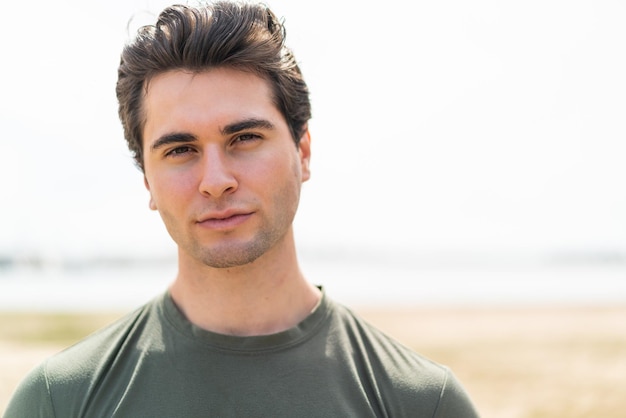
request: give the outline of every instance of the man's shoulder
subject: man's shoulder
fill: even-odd
[[[155,320],[155,307],[156,301],[151,301],[83,339],[49,358],[42,364],[41,369],[49,386],[54,387],[64,386],[70,384],[80,390],[89,386],[97,379],[99,374],[105,373],[110,367],[112,362],[119,361],[123,358],[131,357],[145,334],[150,332],[153,327],[151,323]]]
[[[449,368],[406,346],[360,317],[350,309],[339,304],[335,304],[335,318],[337,333],[343,334],[341,344],[349,345],[352,355],[356,360],[360,375],[373,382],[385,403],[400,416],[410,415],[411,408],[421,408],[427,404],[432,405],[435,417],[478,417],[465,390]],[[388,403],[391,398],[396,401]]]
[[[15,392],[5,413],[4,418],[29,416],[38,417],[49,417],[59,413],[59,405],[64,413],[78,415],[63,409],[65,405],[76,405],[80,406],[80,402],[69,402],[69,398],[84,399],[84,394],[92,390],[94,385],[99,384],[98,379],[108,368],[112,362],[120,359],[120,354],[125,351],[124,356],[133,351],[123,348],[133,345],[133,341],[140,339],[154,314],[155,300],[124,316],[113,323],[99,330],[73,345],[47,359],[36,367],[23,379]]]
[[[384,362],[385,369],[395,368],[408,371],[417,371],[430,376],[429,382],[434,377],[441,381],[445,380],[448,372],[448,368],[430,359],[392,337],[360,316],[351,309],[340,304],[335,304],[336,319],[342,332],[346,333],[346,339],[360,352],[378,361]]]
[[[93,370],[106,366],[106,362],[112,360],[125,346],[141,337],[151,326],[150,324],[155,315],[156,300],[148,303],[124,316],[107,326],[97,331],[48,359],[45,364],[46,372],[49,378],[64,380],[70,373],[72,379],[78,378],[83,374],[91,374]]]

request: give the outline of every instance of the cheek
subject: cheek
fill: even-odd
[[[176,175],[176,176],[159,175],[152,179],[150,191],[152,199],[153,199],[159,208],[163,209],[163,206],[174,207],[179,203],[189,198],[194,189],[195,184],[192,178],[185,176]]]
[[[299,163],[296,161],[286,159],[277,163],[276,160],[269,161],[268,163],[257,169],[255,173],[251,174],[249,178],[256,182],[258,186],[266,190],[277,189],[277,193],[292,193],[294,188],[299,188],[302,181],[302,172]]]
[[[294,203],[297,207],[302,183],[302,169],[299,161],[297,160],[285,161],[285,162],[275,174],[274,184],[277,185],[277,193],[282,196],[284,203],[290,206]]]

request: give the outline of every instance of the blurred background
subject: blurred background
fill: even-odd
[[[275,0],[267,2],[285,20],[289,41],[310,86],[314,117],[310,124],[313,138],[312,179],[305,186],[295,229],[305,274],[348,303],[509,304],[519,302],[613,302],[626,300],[626,166],[623,162],[626,151],[626,55],[624,51],[626,5],[619,1],[431,2],[390,0],[380,4],[352,1],[302,2]],[[114,89],[120,48],[137,27],[151,22],[168,1],[121,1],[34,0],[25,5],[15,1],[4,6],[0,124],[1,128],[0,309],[132,306],[161,291],[175,274],[175,249],[156,213],[149,211],[141,173],[135,168],[127,150],[118,118]]]
[[[268,4],[285,20],[289,41],[310,86],[314,117],[309,126],[313,135],[312,179],[305,185],[296,225],[298,248],[305,276],[326,288],[330,296],[351,306],[390,335],[455,371],[486,418],[623,417],[626,383],[626,134],[626,3],[611,0],[505,2],[490,0],[433,2],[396,0],[382,2],[269,0]],[[3,61],[0,70],[0,364],[0,412],[28,368],[164,290],[176,273],[175,248],[157,215],[149,210],[141,173],[134,167],[119,124],[114,88],[121,46],[140,25],[152,23],[168,1],[130,0],[35,0],[4,4],[1,31]]]

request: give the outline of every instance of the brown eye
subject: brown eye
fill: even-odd
[[[262,138],[258,135],[250,133],[245,133],[247,134],[242,134],[238,136],[235,138],[235,142],[249,142],[261,139]]]
[[[191,152],[194,150],[190,147],[188,146],[181,146],[173,149],[169,151],[166,155],[170,156],[174,156],[186,154]]]

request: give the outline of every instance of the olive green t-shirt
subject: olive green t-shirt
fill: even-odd
[[[239,337],[217,334],[196,327],[178,310],[169,294],[165,293],[135,312],[49,359],[29,374],[16,391],[5,413],[4,418],[69,417],[127,417],[131,418],[182,417],[394,417],[426,417],[469,418],[478,417],[465,392],[448,369],[424,358],[394,341],[360,319],[348,309],[333,302],[325,295],[317,308],[296,327],[274,335],[247,337]]]

